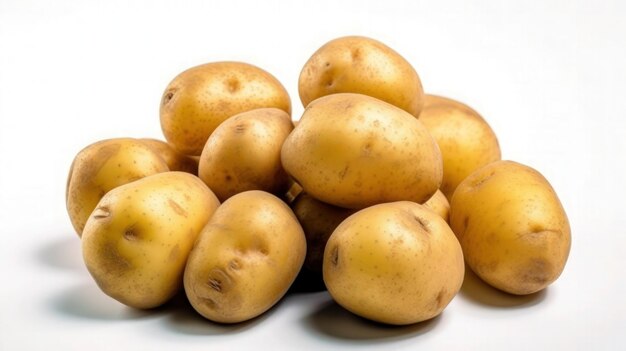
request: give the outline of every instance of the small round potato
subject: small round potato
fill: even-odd
[[[362,210],[349,217],[338,226],[329,239],[324,253],[323,274],[328,291],[336,302],[352,312],[365,318],[388,324],[403,325],[423,321],[439,315],[461,288],[464,276],[464,264],[462,250],[454,234],[444,220],[431,210],[412,202],[403,201],[376,205]]]
[[[324,251],[328,239],[339,224],[348,217],[356,212],[354,210],[346,209],[335,206],[319,201],[307,194],[300,194],[292,204],[292,208],[305,233],[307,244],[307,252],[303,267],[312,272],[321,274]]]
[[[200,155],[207,140],[214,130],[226,119],[239,113],[258,108],[269,107],[278,108],[290,114],[291,110],[291,103],[288,93],[278,80],[267,72],[255,66],[238,62],[216,62],[193,67],[179,74],[167,87],[161,100],[160,113],[161,126],[166,139],[177,151],[187,155]]]
[[[445,220],[447,222],[449,222],[449,214],[450,206],[448,201],[444,194],[440,190],[436,190],[438,191],[427,201],[423,205],[428,208],[432,210]]]
[[[420,121],[404,111],[383,101],[361,94],[342,93],[323,97],[308,105],[298,125],[286,139],[281,154],[283,167],[303,188],[308,194],[321,201],[341,207],[357,209],[385,202],[407,200],[422,203],[429,199],[439,188],[442,178],[442,164],[440,152],[434,140]]]
[[[264,108],[253,110],[236,115],[223,122],[208,139],[201,156],[199,168],[199,176],[214,192],[222,202],[240,192],[251,190],[261,190],[277,194],[284,192],[288,185],[288,177],[281,164],[280,157],[282,144],[293,128],[290,117],[286,112],[275,108]]]
[[[537,171],[527,166],[511,161],[498,161],[477,170],[464,180],[457,188],[451,200],[450,217],[451,226],[460,241],[468,265],[479,277],[492,286],[507,292],[520,295],[533,293],[543,289],[557,279],[563,270],[569,254],[571,240],[569,223],[565,212],[554,190],[545,178]]]
[[[304,107],[317,98],[336,93],[358,93],[368,95],[387,102],[400,108],[417,117],[422,109],[423,101],[423,91],[420,79],[414,68],[400,55],[392,49],[380,42],[366,37],[351,36],[336,39],[329,42],[316,51],[304,66],[299,77],[299,94]]]
[[[501,159],[501,153],[497,137],[489,125],[476,111],[461,103],[447,98],[431,95],[426,95],[424,108],[419,118],[437,142],[441,152],[443,161],[443,181],[441,187],[442,192],[450,199],[456,187],[475,170],[487,164]]]
[[[222,204],[201,233],[189,257],[184,276],[184,284],[187,297],[196,311],[209,320],[224,323],[237,323],[256,317],[272,307],[287,291],[295,279],[302,266],[306,251],[306,242],[304,234],[294,214],[286,204],[276,197],[268,193],[254,190],[234,195]]]
[[[219,201],[200,179],[190,174],[182,172],[166,172],[146,177],[114,189],[104,196],[87,222],[82,239],[82,248],[84,260],[89,272],[104,293],[129,306],[145,309],[159,306],[175,295],[181,289],[184,269],[187,258],[197,236],[219,205]]]
[[[66,205],[69,216],[76,233],[81,236],[86,222],[100,200],[107,192],[119,186],[150,175],[168,171],[168,166],[160,156],[140,140],[128,138],[119,138],[100,141],[86,147],[77,154],[71,166],[67,182],[66,193]]]
[[[175,150],[166,142],[160,140],[147,138],[143,138],[139,140],[146,144],[166,162],[170,171],[181,171],[196,175],[198,174],[198,160],[186,155],[181,154]]]

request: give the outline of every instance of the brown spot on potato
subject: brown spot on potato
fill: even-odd
[[[495,173],[495,171],[492,171],[487,175],[474,181],[471,185],[472,189],[476,190],[477,189],[484,185],[487,181],[493,177]]]
[[[102,206],[97,208],[93,211],[92,216],[95,219],[99,219],[97,220],[109,218],[111,214],[109,208],[105,206]]]
[[[175,261],[179,258],[180,254],[180,248],[178,244],[176,244],[172,249],[169,254],[168,259],[171,261]]]
[[[535,290],[541,288],[545,285],[550,282],[550,278],[551,266],[549,262],[542,258],[535,258],[530,261],[528,265],[521,270],[519,274],[520,282],[530,290]]]
[[[232,270],[239,270],[241,268],[241,264],[239,260],[235,259],[232,259],[229,263],[229,268]]]
[[[420,226],[426,233],[430,233],[429,222],[425,219],[421,217],[417,216],[413,214],[413,218]]]
[[[207,308],[211,309],[215,309],[217,308],[217,304],[213,299],[206,297],[198,296],[200,297],[198,297]]]
[[[351,51],[351,57],[353,61],[355,61],[361,58],[361,52],[360,48],[356,48]]]
[[[444,289],[442,289],[437,295],[435,299],[436,305],[438,309],[442,307],[443,307],[444,302],[444,298],[446,295],[447,291]]]
[[[339,175],[340,179],[344,179],[349,169],[349,165],[346,165],[339,173]]]
[[[138,238],[138,236],[136,228],[135,228],[134,225],[127,227],[123,235],[124,239],[128,240],[129,241],[136,241]]]
[[[334,246],[331,250],[331,256],[330,261],[333,266],[338,266],[339,254],[339,250],[338,246]]]
[[[241,86],[240,81],[236,78],[231,78],[226,81],[227,89],[230,93],[234,93],[240,90]]]
[[[246,125],[244,123],[240,123],[236,125],[234,129],[234,132],[239,134],[243,133],[246,129]]]
[[[118,276],[129,270],[131,268],[131,264],[129,260],[128,260],[120,254],[116,246],[111,243],[107,243],[102,246],[102,260],[101,262],[104,269],[107,273]]]
[[[168,200],[168,204],[172,209],[175,213],[183,217],[187,217],[187,211],[186,211],[175,201],[170,198]]]
[[[209,274],[209,278],[207,283],[210,288],[220,293],[228,291],[232,283],[231,277],[223,269],[219,268],[214,268]]]
[[[168,104],[172,99],[177,90],[178,89],[172,88],[174,89],[170,89],[165,92],[162,98],[162,102],[161,103],[163,106]]]

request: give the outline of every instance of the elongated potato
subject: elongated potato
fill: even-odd
[[[570,226],[565,212],[557,196],[549,182],[537,171],[527,166],[511,161],[500,161],[488,165],[474,172],[459,185],[451,200],[450,219],[451,226],[460,241],[468,265],[483,280],[494,287],[513,294],[529,294],[543,289],[557,279],[563,270],[568,257],[571,243]]]
[[[200,178],[211,188],[222,202],[238,193],[250,190],[261,190],[276,194],[280,194],[287,190],[288,182],[288,177],[281,164],[280,158],[281,148],[284,141],[293,128],[290,116],[284,111],[274,108],[264,108],[253,110],[236,115],[223,122],[208,139],[200,158],[199,173]]]
[[[291,103],[288,93],[279,81],[269,73],[255,66],[239,62],[213,62],[191,68],[181,73],[170,82],[163,95],[160,108],[160,122],[166,140],[178,151],[187,155],[200,155],[207,140],[214,130],[226,119],[239,113],[259,108],[270,107],[278,108],[289,114],[291,113]]]
[[[139,140],[128,138],[116,138],[97,142],[86,147],[77,154],[71,166],[67,182],[66,195],[66,205],[69,216],[76,233],[81,236],[86,222],[100,200],[107,192],[119,186],[150,175],[168,171],[168,167],[164,160],[149,147]]]
[[[383,101],[365,95],[344,93],[325,96],[308,105],[298,125],[283,143],[281,156],[283,167],[303,188],[308,194],[321,201],[341,207],[358,209],[384,202],[406,200],[422,203],[428,200],[439,188],[442,178],[442,164],[440,152],[434,140],[420,121],[404,111]]]
[[[229,323],[236,323],[256,317],[272,307],[286,292],[295,279],[303,263],[306,251],[306,243],[303,231],[293,213],[286,204],[271,194],[260,191],[247,191],[233,196],[223,203],[201,233],[189,257],[185,270],[184,283],[187,296],[195,310],[206,318],[216,322]]]
[[[300,97],[304,107],[319,97],[339,93],[358,93],[374,97],[396,106],[417,117],[420,113],[423,103],[423,91],[420,79],[417,73],[410,63],[395,51],[379,41],[366,37],[350,36],[336,39],[329,42],[316,51],[304,66],[301,72],[298,85]]]
[[[82,248],[85,264],[98,285],[106,294],[127,305],[138,308],[154,308],[166,302],[179,291],[182,286],[183,272],[188,255],[198,234],[219,205],[217,198],[198,177],[183,172],[166,172],[146,177],[114,189],[104,196],[87,222],[82,239]]]

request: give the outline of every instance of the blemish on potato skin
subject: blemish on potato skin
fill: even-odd
[[[178,244],[176,244],[172,249],[168,257],[169,261],[177,261],[180,255],[180,248]]]
[[[333,266],[338,266],[339,254],[339,248],[338,246],[334,246],[331,251],[331,256],[330,261]]]
[[[181,216],[186,218],[188,216],[187,211],[186,211],[175,201],[170,198],[168,200],[168,204],[172,209],[175,213]]]
[[[93,218],[96,219],[100,220],[101,219],[105,219],[110,217],[110,210],[109,208],[105,206],[102,206],[95,209],[92,215]]]

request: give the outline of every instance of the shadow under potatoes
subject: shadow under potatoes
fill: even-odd
[[[81,244],[80,238],[74,233],[65,233],[63,238],[57,239],[57,238],[44,242],[35,252],[35,258],[42,265],[63,270],[72,270],[77,271],[84,268],[84,264],[82,259]]]
[[[336,339],[354,341],[361,341],[369,343],[381,341],[398,340],[409,338],[413,338],[426,333],[433,329],[441,319],[441,315],[429,320],[410,325],[400,326],[389,325],[375,322],[359,317],[346,310],[332,300],[329,300],[321,305],[320,308],[304,318],[303,323],[309,328],[325,336]]]
[[[504,292],[489,285],[482,280],[466,265],[464,281],[459,294],[471,302],[484,306],[496,308],[526,308],[538,304],[546,298],[547,294],[547,289],[528,295],[515,295]]]

